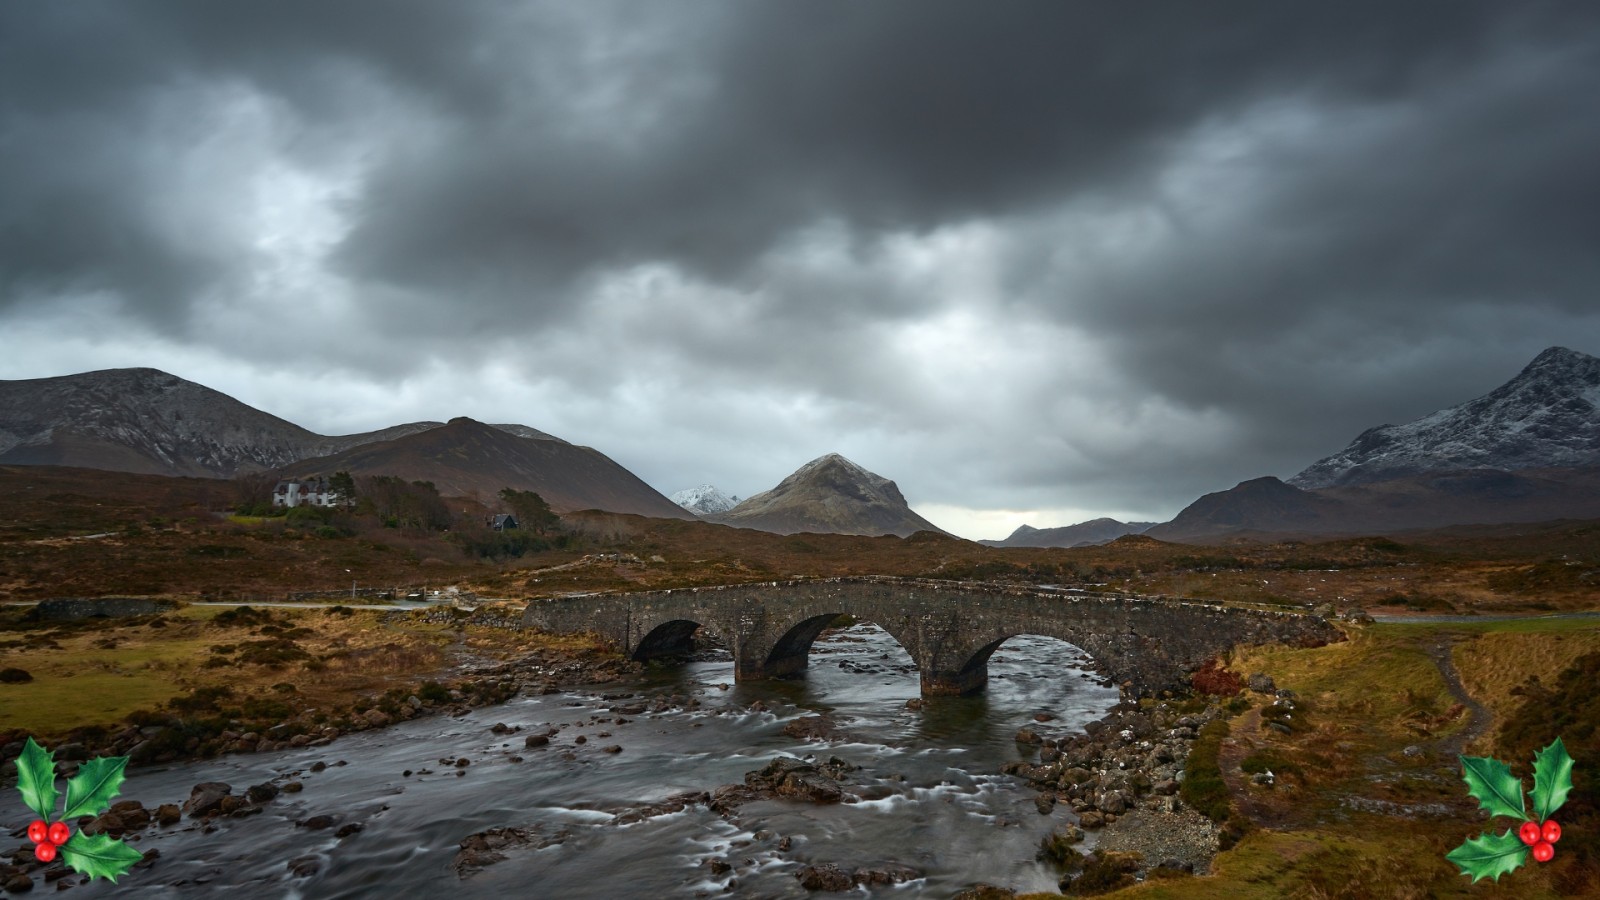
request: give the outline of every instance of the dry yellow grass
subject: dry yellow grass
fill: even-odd
[[[1522,701],[1510,693],[1531,676],[1540,677],[1547,687],[1554,685],[1555,675],[1570,666],[1579,656],[1600,651],[1600,627],[1581,630],[1531,633],[1491,632],[1457,644],[1453,649],[1452,658],[1466,690],[1494,714],[1496,721],[1503,721]],[[1493,731],[1467,749],[1478,756],[1493,752]]]
[[[198,688],[228,686],[238,697],[275,695],[274,684],[293,683],[300,705],[332,707],[349,703],[359,696],[443,676],[457,663],[471,659],[508,660],[538,649],[577,651],[594,646],[583,636],[555,636],[474,626],[462,630],[410,620],[384,623],[382,611],[357,609],[344,616],[319,608],[276,608],[268,610],[280,629],[305,628],[312,633],[295,637],[293,644],[311,655],[312,660],[275,666],[255,664],[208,666],[209,661],[230,656],[212,648],[262,640],[257,625],[219,625],[214,621],[226,608],[190,606],[164,616],[165,627],[153,628],[142,622],[118,622],[50,629],[0,630],[6,665],[29,671],[34,681],[22,684],[0,684],[0,724],[48,738],[88,725],[113,725],[137,709],[154,710],[167,701]]]

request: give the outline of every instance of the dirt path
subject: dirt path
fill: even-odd
[[[1254,707],[1231,722],[1229,736],[1221,742],[1218,759],[1223,780],[1234,803],[1241,813],[1263,828],[1276,829],[1286,826],[1290,820],[1284,809],[1260,801],[1249,789],[1251,776],[1241,770],[1240,763],[1260,745],[1261,710]]]
[[[1471,713],[1469,724],[1456,733],[1435,742],[1435,751],[1443,759],[1453,759],[1488,730],[1493,723],[1493,716],[1489,709],[1470,696],[1462,684],[1458,673],[1453,664],[1450,652],[1455,640],[1445,637],[1429,648],[1428,652],[1439,671],[1453,697]]]

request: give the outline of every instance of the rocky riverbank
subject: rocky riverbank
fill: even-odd
[[[1084,734],[1050,738],[1039,733],[1043,726],[1024,728],[1017,735],[1018,744],[1038,746],[1038,762],[1012,762],[1002,770],[1026,779],[1037,791],[1036,804],[1041,813],[1048,814],[1059,804],[1070,805],[1079,823],[1061,827],[1045,839],[1045,852],[1070,869],[1083,863],[1073,846],[1084,840],[1084,831],[1097,832],[1095,845],[1100,861],[1115,857],[1130,877],[1141,877],[1158,868],[1204,875],[1218,849],[1219,829],[1210,819],[1185,805],[1179,795],[1190,751],[1205,724],[1228,714],[1217,702],[1190,713],[1171,701],[1150,705],[1120,704],[1101,720],[1087,724]],[[1071,870],[1062,881],[1067,888],[1081,873]]]
[[[379,696],[360,698],[336,708],[298,710],[276,719],[223,719],[216,714],[220,699],[200,691],[171,705],[176,709],[133,717],[136,721],[77,729],[52,748],[60,777],[72,777],[81,762],[100,756],[127,756],[131,767],[185,762],[230,753],[268,752],[286,748],[325,746],[344,734],[366,731],[429,715],[459,715],[473,708],[502,703],[520,693],[553,693],[569,685],[610,683],[638,672],[641,666],[618,655],[587,650],[572,652],[541,650],[509,663],[461,666],[440,682],[424,681],[407,688],[394,688]],[[16,760],[26,743],[26,733],[0,733],[0,776],[8,786],[16,778]],[[277,703],[287,709],[286,699]]]

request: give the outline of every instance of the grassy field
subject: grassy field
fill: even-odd
[[[583,638],[542,636],[479,626],[456,628],[417,621],[384,622],[382,611],[332,608],[271,608],[241,619],[223,607],[190,606],[152,619],[52,625],[21,622],[21,608],[0,612],[0,644],[7,666],[27,670],[32,682],[0,685],[0,724],[45,738],[58,738],[79,727],[117,724],[136,711],[158,709],[170,701],[208,689],[227,688],[238,698],[293,698],[298,706],[335,706],[400,685],[441,676],[457,661],[507,659],[538,649],[574,650],[589,646]]]
[[[1502,719],[1523,702],[1505,685],[1536,674],[1548,685],[1578,656],[1600,650],[1600,626],[1591,621],[1548,619],[1508,623],[1382,625],[1354,628],[1350,642],[1313,649],[1258,648],[1237,653],[1230,666],[1242,675],[1262,671],[1298,694],[1304,712],[1288,736],[1259,725],[1260,715],[1236,717],[1230,741],[1241,742],[1231,758],[1266,750],[1299,770],[1267,789],[1235,776],[1232,801],[1258,824],[1237,846],[1218,855],[1211,876],[1152,881],[1105,896],[1137,898],[1283,898],[1569,897],[1582,895],[1600,873],[1600,840],[1571,823],[1553,863],[1528,865],[1494,883],[1470,884],[1443,855],[1487,828],[1461,780],[1458,761],[1438,750],[1467,725],[1465,715],[1452,715],[1453,699],[1430,654],[1441,644],[1448,646],[1470,693]],[[1592,776],[1579,770],[1569,810],[1593,801]],[[1566,735],[1575,757],[1595,751],[1593,735],[1575,740]],[[1495,753],[1493,728],[1475,752]],[[1540,746],[1558,736],[1553,733],[1537,738]],[[1270,701],[1256,697],[1257,713]],[[1407,746],[1422,752],[1408,757]]]

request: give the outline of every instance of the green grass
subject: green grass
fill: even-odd
[[[1230,813],[1229,796],[1218,763],[1221,741],[1230,733],[1226,720],[1216,719],[1206,724],[1191,748],[1185,768],[1186,774],[1181,787],[1181,797],[1184,802],[1218,823],[1225,822]]]

